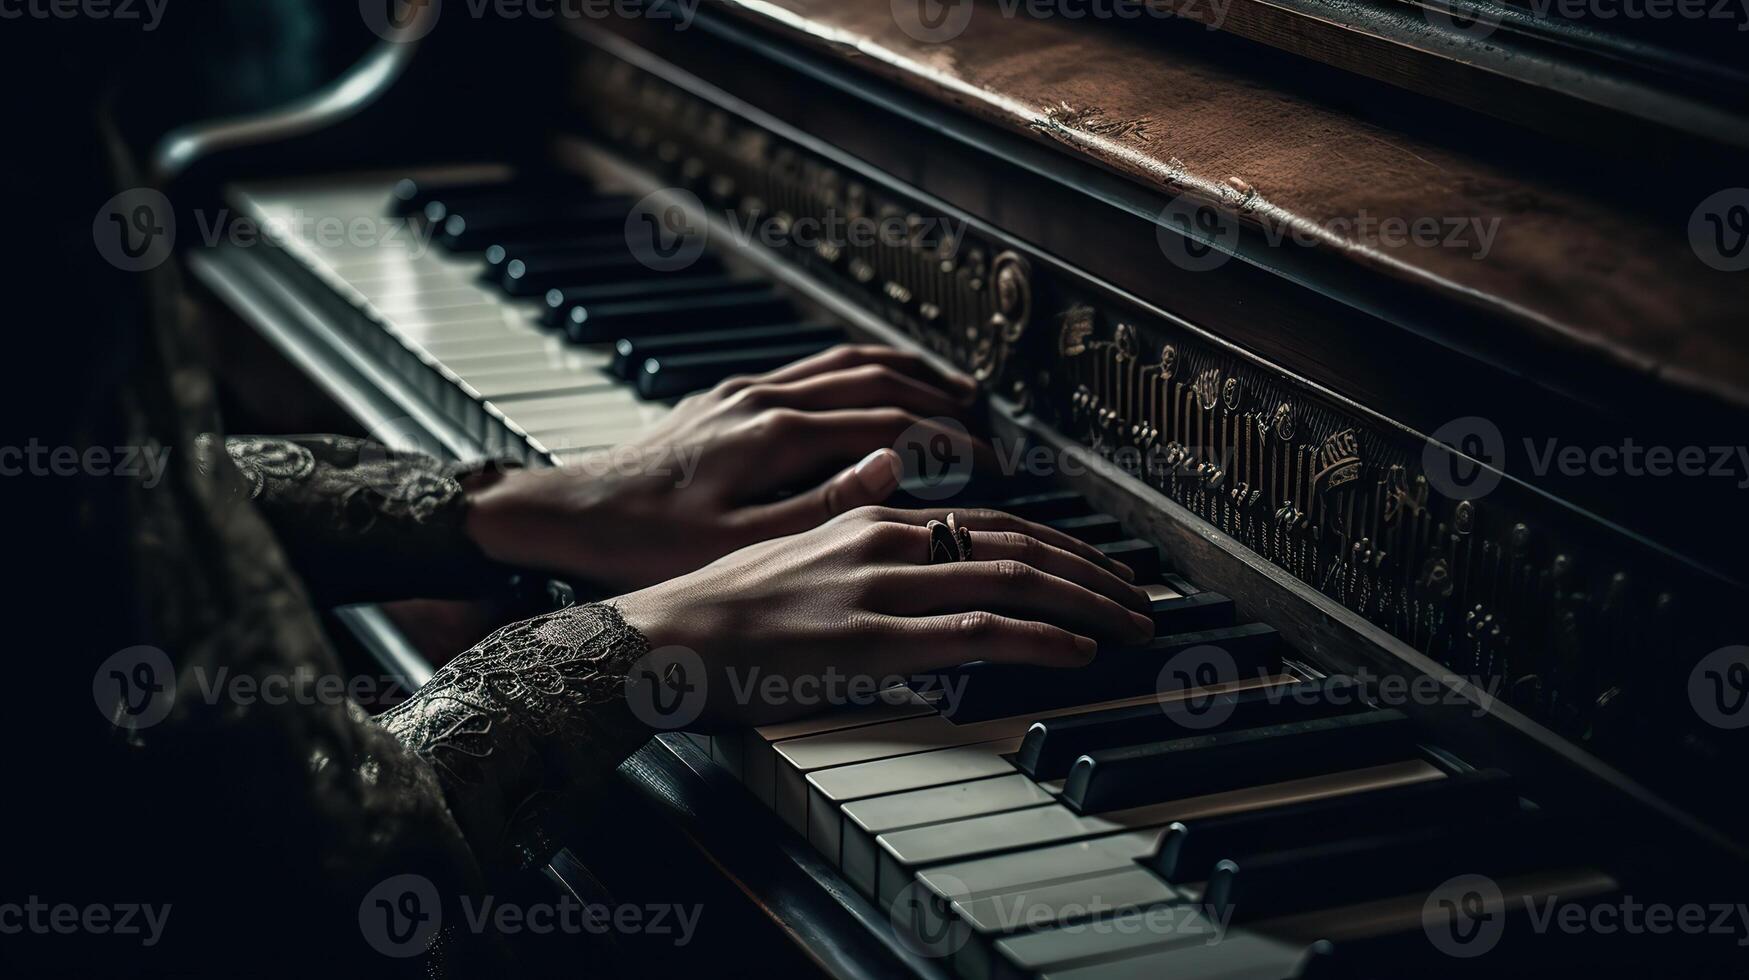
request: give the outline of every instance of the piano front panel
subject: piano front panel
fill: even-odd
[[[1103,282],[1093,271],[1076,269],[684,73],[658,72],[618,40],[577,45],[580,133],[655,171],[657,182],[739,227],[779,228],[775,253],[808,277],[872,312],[898,333],[970,370],[1034,432],[1049,432],[1159,492],[1297,580],[1545,726],[1653,779],[1668,772],[1683,743],[1712,742],[1720,735],[1697,724],[1685,694],[1689,671],[1703,656],[1731,641],[1733,626],[1713,611],[1727,607],[1734,588],[1658,547],[1477,462],[1498,455],[1465,433],[1417,432]],[[909,231],[857,248],[785,239],[782,229],[828,227],[850,217]]]

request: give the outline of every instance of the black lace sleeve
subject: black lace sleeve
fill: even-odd
[[[543,817],[550,807],[590,798],[594,787],[650,736],[650,730],[635,719],[624,693],[629,669],[649,648],[642,635],[627,624],[612,605],[596,604],[572,607],[504,627],[446,665],[411,700],[381,715],[379,722],[432,767],[450,806],[477,853],[522,864],[544,857],[551,847],[542,836]]]
[[[344,436],[312,435],[271,438],[230,437],[223,446],[243,477],[247,492],[271,526],[317,601],[324,604],[416,598],[461,598],[481,595],[505,585],[513,571],[488,560],[464,533],[466,498],[460,480],[488,464],[463,465],[443,462],[423,454],[392,450],[372,442]]]

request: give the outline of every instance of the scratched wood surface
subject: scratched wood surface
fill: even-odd
[[[1141,182],[1215,204],[1240,222],[1297,233],[1380,274],[1407,280],[1493,311],[1559,345],[1740,405],[1749,404],[1749,332],[1743,331],[1749,273],[1721,272],[1703,263],[1689,241],[1692,208],[1721,186],[1699,186],[1662,195],[1690,205],[1653,207],[1630,186],[1613,196],[1582,192],[1568,173],[1508,166],[1457,139],[1411,137],[1224,60],[1198,53],[1194,33],[1103,29],[1082,22],[998,16],[996,3],[976,2],[961,34],[941,42],[918,38],[915,24],[900,26],[899,5],[836,0],[723,0],[752,21],[835,53],[888,78]],[[1492,228],[1488,248],[1453,247],[1442,233],[1434,242],[1370,235],[1363,219],[1432,220],[1439,228],[1466,227],[1472,247]]]

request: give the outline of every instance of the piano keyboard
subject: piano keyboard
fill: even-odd
[[[1273,980],[1298,977],[1461,974],[1472,966],[1495,975],[1557,960],[1570,970],[1595,952],[1524,928],[1500,952],[1474,960],[1437,954],[1428,941],[1425,909],[1442,882],[1464,874],[1486,874],[1496,889],[1465,914],[1512,917],[1537,895],[1581,902],[1611,895],[1618,885],[1538,816],[1507,773],[1474,769],[1422,738],[1408,716],[1358,699],[1354,683],[1318,674],[1268,626],[1238,621],[1232,603],[1163,569],[1157,550],[1071,492],[1057,491],[980,500],[1062,529],[1129,563],[1152,594],[1158,636],[1143,648],[1106,650],[1084,671],[972,664],[884,692],[879,703],[736,733],[687,736],[829,861],[853,890],[887,912],[902,942],[966,978]],[[838,326],[807,321],[776,288],[708,254],[682,271],[657,271],[632,257],[622,228],[633,201],[570,181],[493,171],[482,176],[243,186],[236,196],[291,257],[322,279],[356,315],[357,334],[456,424],[502,450],[521,447],[559,462],[634,438],[663,416],[672,400],[734,374],[769,370],[841,340]],[[348,246],[298,231],[363,215],[386,215],[432,237],[430,249]],[[1162,672],[1169,662],[1215,647],[1226,664],[1217,681]]]
[[[673,401],[734,375],[769,371],[844,340],[840,326],[806,320],[771,283],[727,270],[722,258],[708,252],[680,271],[660,271],[635,257],[624,230],[636,201],[569,178],[515,176],[505,168],[430,173],[396,180],[384,178],[244,185],[232,196],[283,252],[325,283],[349,307],[358,340],[399,373],[420,397],[492,451],[546,456],[559,463],[635,439],[665,415]],[[344,240],[333,231],[364,219],[380,232],[368,242]]]
[[[1428,942],[1423,907],[1457,876],[1484,874],[1500,891],[1469,912],[1510,918],[1547,895],[1582,904],[1615,894],[1618,885],[1543,820],[1506,772],[1474,769],[1425,739],[1403,712],[1369,703],[1354,681],[1313,672],[1267,627],[1236,622],[1231,602],[1172,575],[1153,573],[1157,637],[1143,649],[1105,650],[1086,671],[1043,676],[1029,668],[974,664],[884,692],[879,703],[745,731],[688,737],[832,864],[851,888],[887,914],[903,945],[971,980],[1169,978],[1284,980],[1293,977],[1455,975],[1484,963],[1491,976],[1558,960],[1568,967],[1597,955],[1554,936],[1513,932],[1514,945],[1474,962],[1444,955]],[[1212,686],[1178,686],[1164,669],[1177,653],[1214,644],[1230,650],[1239,669]],[[1089,506],[1065,493],[1050,502],[1055,525],[1066,529],[1099,527]],[[1036,518],[1026,499],[979,501]]]

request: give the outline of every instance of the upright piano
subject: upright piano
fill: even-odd
[[[986,978],[1742,975],[1742,900],[1746,835],[1740,788],[1749,683],[1741,503],[1749,477],[1749,272],[1749,58],[1729,21],[1606,17],[1489,0],[1143,0],[1084,5],[962,0],[651,0],[607,17],[560,5],[552,18],[442,4],[391,5],[382,44],[335,86],[283,111],[191,127],[165,140],[156,165],[178,208],[218,210],[259,236],[221,236],[185,254],[197,288],[236,316],[230,346],[267,351],[362,433],[443,454],[564,465],[634,437],[684,394],[853,339],[914,349],[973,374],[983,386],[1006,473],[968,477],[954,446],[905,446],[909,500],[1001,507],[1068,530],[1135,565],[1153,591],[1158,639],[1071,675],[969,664],[800,721],[744,731],[663,733],[623,767],[615,805],[646,813],[655,851],[554,853],[547,875],[574,894],[712,888],[716,942],[657,955],[658,970]],[[416,684],[430,672],[387,608],[343,610],[363,646]],[[1615,926],[1635,907],[1670,909],[1666,928]],[[401,232],[370,241],[328,232],[356,221]]]

